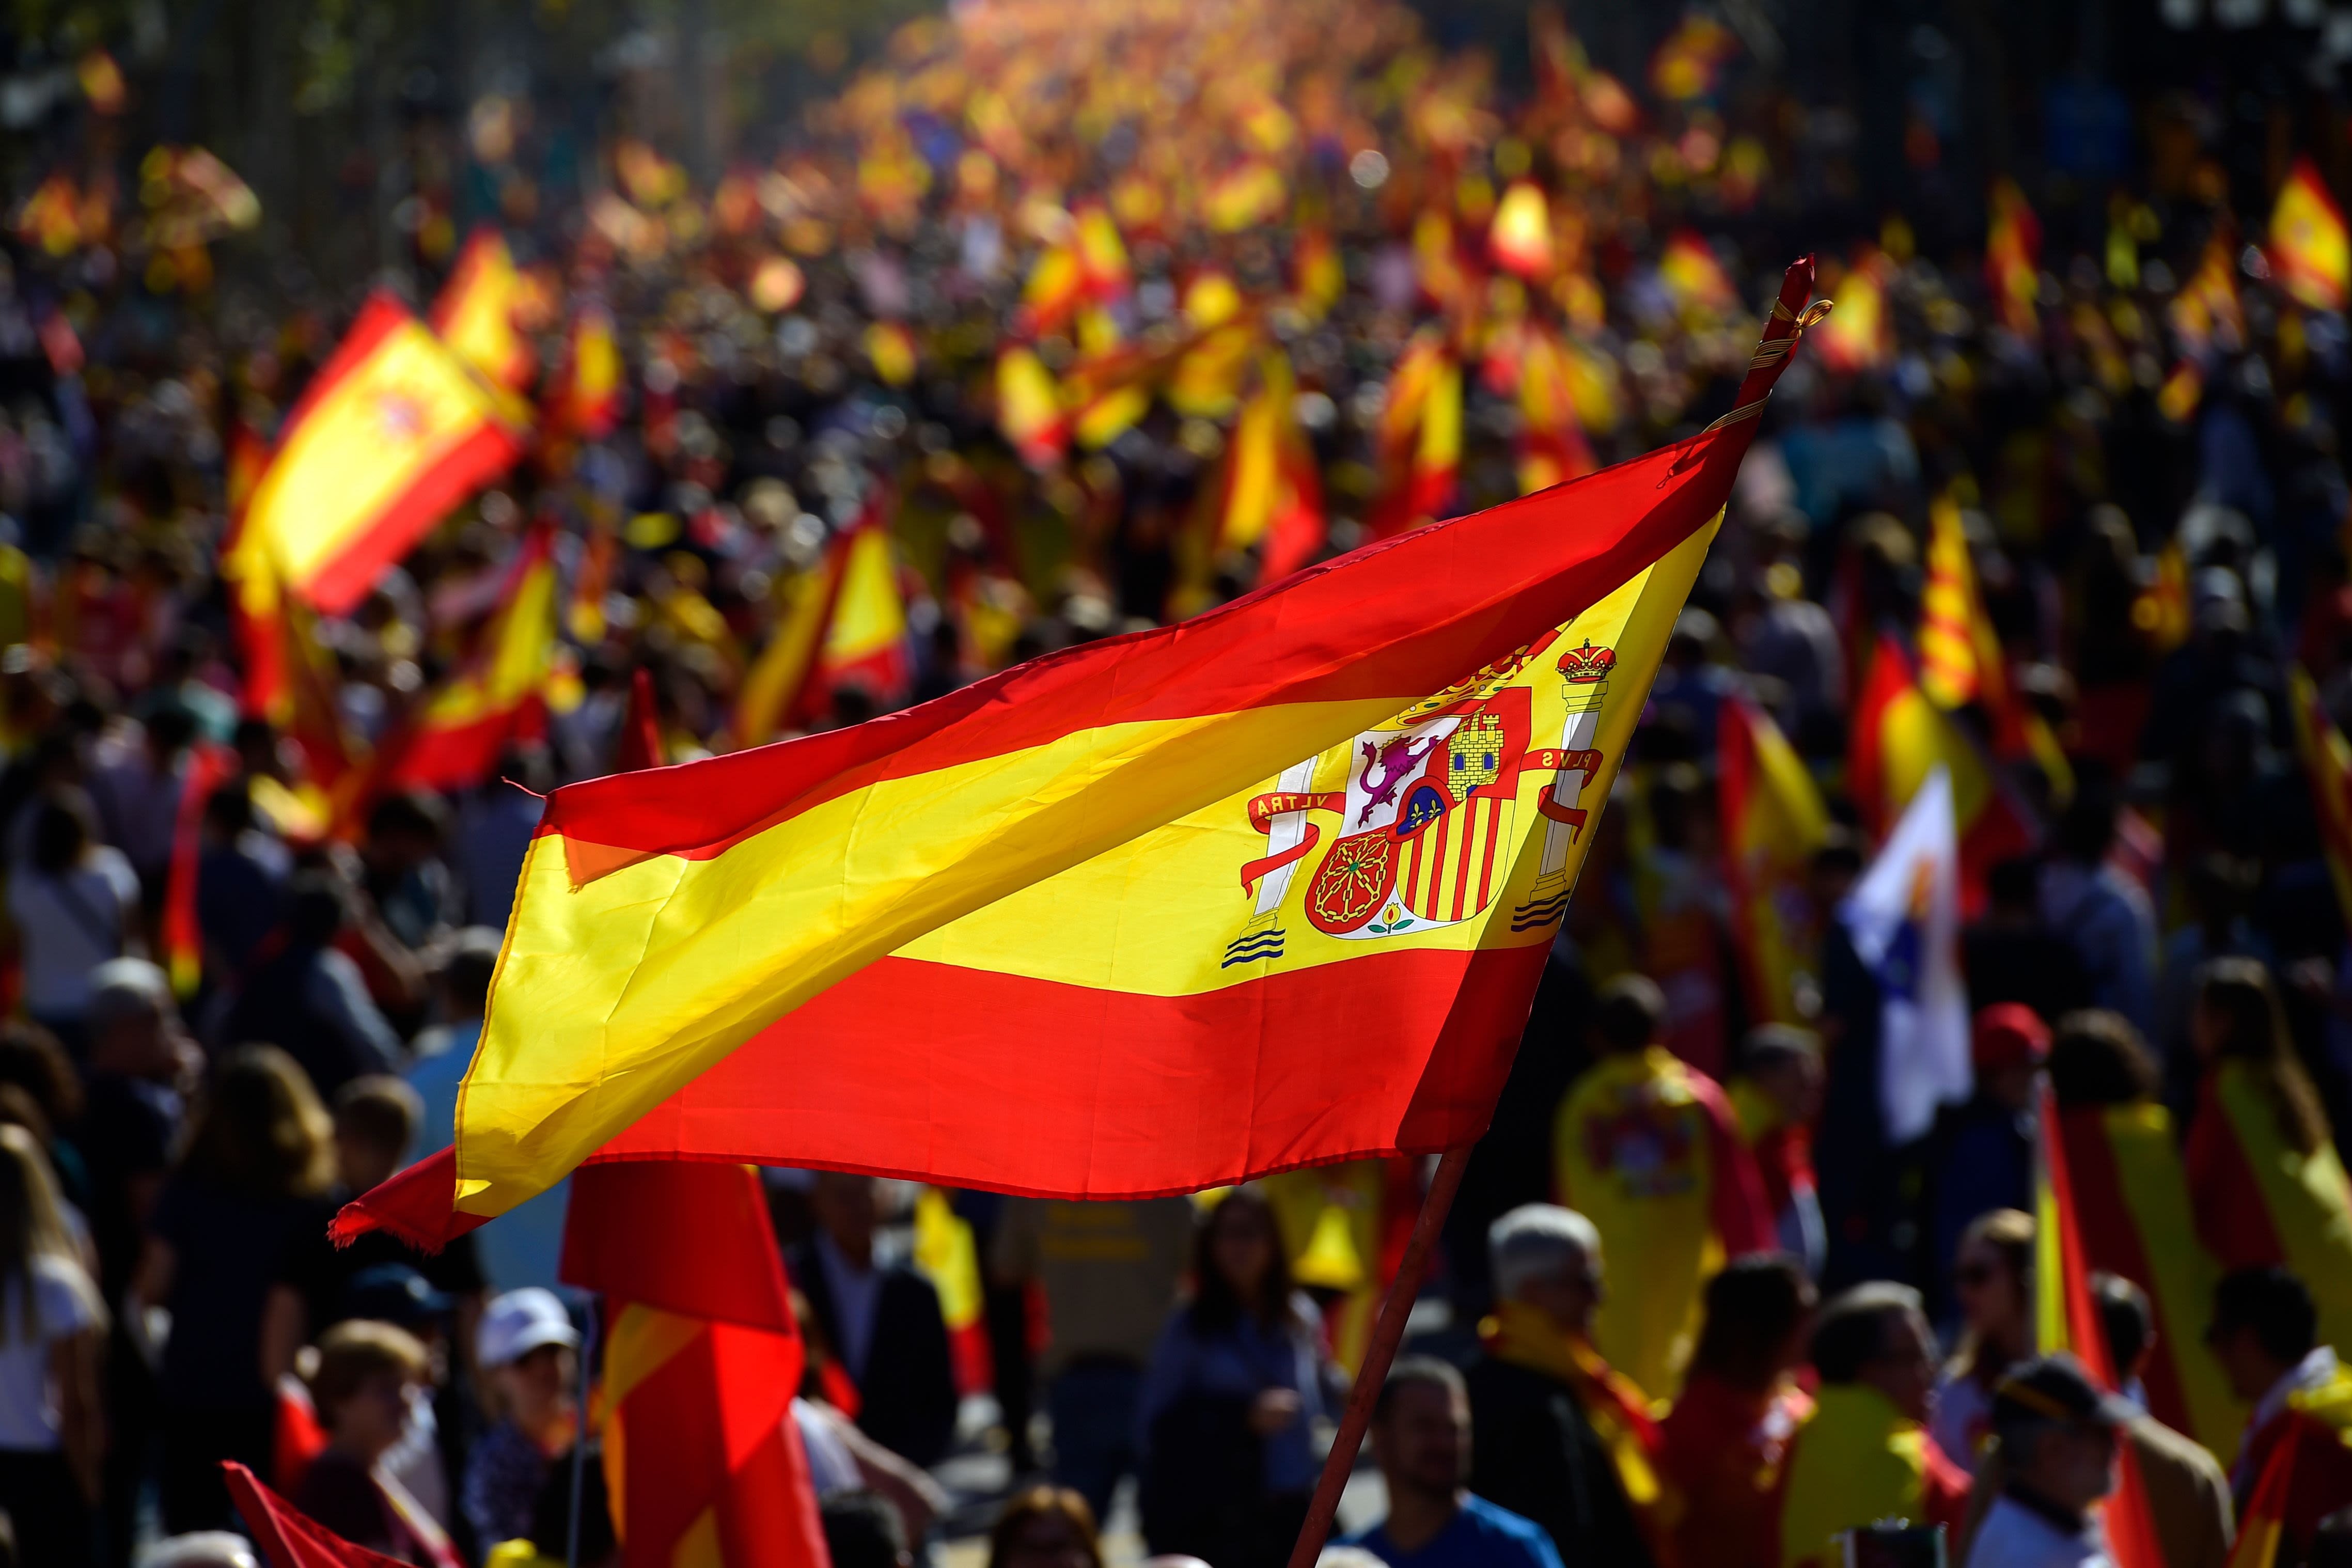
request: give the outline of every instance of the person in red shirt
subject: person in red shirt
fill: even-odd
[[[1658,1468],[1667,1494],[1666,1513],[1679,1563],[1717,1568],[1774,1568],[1779,1556],[1774,1497],[1787,1442],[1813,1404],[1789,1375],[1802,1358],[1817,1294],[1796,1258],[1784,1254],[1757,1254],[1733,1260],[1709,1282],[1705,1294],[1705,1321],[1681,1395],[1663,1423]]]

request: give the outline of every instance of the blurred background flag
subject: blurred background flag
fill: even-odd
[[[1939,1106],[1966,1100],[1973,1089],[1968,1000],[1959,965],[1959,858],[1951,773],[1938,762],[1929,771],[1875,858],[1854,887],[1840,913],[1857,953],[1881,986],[1881,1106],[1888,1143],[1900,1146],[1927,1133]]]

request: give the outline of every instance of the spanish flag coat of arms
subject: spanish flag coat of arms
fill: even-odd
[[[1186,622],[1060,651],[912,709],[845,730],[558,790],[528,856],[479,1045],[460,1098],[455,1147],[355,1204],[341,1233],[382,1224],[428,1244],[514,1205],[586,1159],[709,1158],[851,1170],[1040,1195],[1112,1198],[1189,1191],[1305,1165],[1458,1147],[1485,1130],[1592,830],[1766,395],[1800,330],[1812,269],[1792,268],[1733,412],[1691,440],[1536,496],[1391,537]]]

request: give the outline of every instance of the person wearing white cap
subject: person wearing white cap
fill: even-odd
[[[477,1360],[498,1396],[502,1416],[472,1450],[461,1491],[460,1507],[483,1548],[530,1535],[533,1506],[555,1458],[568,1450],[576,1435],[577,1411],[573,1392],[581,1338],[558,1298],[545,1289],[528,1287],[496,1297],[486,1309],[477,1337]]]

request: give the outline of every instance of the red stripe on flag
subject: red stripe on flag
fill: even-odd
[[[607,1145],[598,1158],[711,1158],[775,1161],[1044,1196],[1136,1197],[1192,1191],[1259,1173],[1335,1160],[1438,1152],[1480,1136],[1526,1021],[1530,986],[1547,954],[1538,944],[1475,952],[1403,951],[1271,975],[1241,986],[1172,997],[1101,990],[892,956],[869,965],[761,1033]],[[1190,1045],[1207,1028],[1233,1040],[1234,1079],[1199,1084]],[[1433,1041],[1425,1055],[1332,1051],[1328,1042],[1371,1037]],[[1035,1130],[1066,1115],[1096,1118],[1098,1136],[1092,1145],[1037,1138]],[[1006,1103],[1000,1085],[1015,1077],[1026,1086],[1018,1108]]]
[[[2126,1278],[2145,1289],[2156,1316],[2157,1351],[2148,1360],[2144,1378],[2152,1415],[2178,1432],[2196,1430],[2174,1356],[2192,1347],[2203,1325],[2175,1324],[2165,1320],[2162,1295],[2136,1219],[2126,1200],[2106,1130],[2105,1107],[2086,1106],[2059,1111],[2060,1145],[2075,1205],[2076,1234],[2085,1251],[2087,1266]]]

